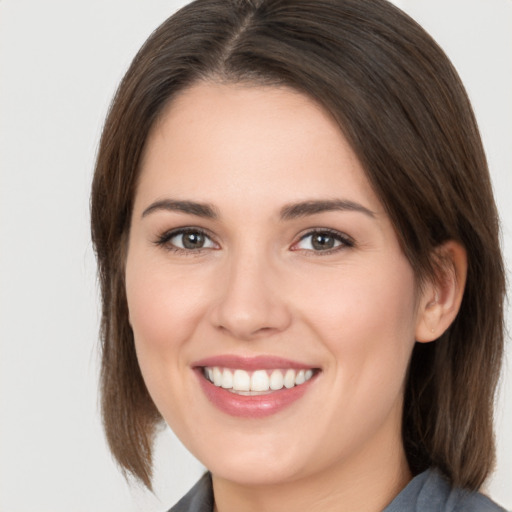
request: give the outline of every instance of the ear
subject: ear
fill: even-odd
[[[465,286],[467,273],[467,256],[465,248],[460,243],[450,240],[435,249],[433,256],[436,266],[436,273],[435,278],[424,285],[419,302],[416,330],[416,341],[421,342],[430,342],[440,337],[448,328],[456,317],[461,304]]]

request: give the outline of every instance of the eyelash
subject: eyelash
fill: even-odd
[[[316,256],[328,255],[355,246],[354,240],[350,237],[338,231],[326,228],[310,230],[300,237],[298,241],[293,244],[291,250],[296,251],[303,251]],[[212,247],[202,247],[195,249],[182,248],[170,243],[173,238],[181,235],[192,234],[203,236],[214,244],[216,243],[208,232],[201,228],[189,227],[172,230],[164,233],[157,238],[155,245],[162,247],[171,252],[188,255],[200,255],[203,251],[212,249]],[[332,238],[340,244],[330,249],[322,250],[317,250],[293,248],[306,239],[316,235],[326,235]]]
[[[292,248],[308,238],[317,235],[326,235],[333,238],[333,239],[340,244],[330,249],[314,251],[314,250],[297,248],[291,250],[300,251],[304,251],[315,256],[326,256],[345,249],[354,247],[355,243],[352,238],[345,234],[335,230],[327,228],[325,228],[311,230],[300,237],[299,241],[293,244]]]
[[[169,242],[174,238],[181,235],[192,234],[203,236],[214,244],[216,243],[208,232],[203,229],[194,227],[188,227],[184,228],[180,228],[168,231],[159,236],[154,243],[158,246],[175,253],[187,255],[200,255],[203,251],[211,249],[211,247],[203,247],[195,249],[190,249],[179,247]]]

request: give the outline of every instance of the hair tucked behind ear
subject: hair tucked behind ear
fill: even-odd
[[[462,84],[446,56],[420,26],[385,0],[199,0],[182,9],[159,27],[139,51],[118,89],[107,118],[98,153],[91,198],[92,237],[97,254],[103,304],[101,393],[104,424],[111,451],[123,468],[150,486],[152,439],[160,417],[147,392],[136,359],[124,288],[124,262],[140,159],[149,130],[165,106],[181,91],[199,80],[287,85],[312,97],[333,115],[359,158],[374,189],[391,218],[404,251],[421,282],[435,274],[432,256],[437,246],[450,239],[460,242],[468,251],[468,273],[466,289],[459,315],[446,333],[434,343],[415,346],[406,385],[403,431],[404,443],[411,468],[416,472],[433,465],[439,467],[453,483],[474,489],[481,485],[493,465],[493,399],[503,351],[504,271],[499,247],[498,220],[485,158],[474,116]]]

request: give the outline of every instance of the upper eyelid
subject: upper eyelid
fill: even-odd
[[[309,230],[298,237],[296,241],[292,243],[290,249],[293,251],[301,251],[313,254],[317,256],[333,254],[341,250],[353,248],[356,246],[355,240],[350,236],[343,232],[329,228],[315,228]],[[304,249],[296,247],[301,242],[307,238],[318,233],[331,235],[341,243],[338,246],[320,251],[317,251],[309,249]]]
[[[193,232],[197,232],[205,235],[213,239],[214,235],[207,229],[197,226],[183,226],[169,229],[162,232],[160,236],[165,237],[163,236],[170,237],[175,236],[184,233]]]
[[[171,240],[174,237],[184,233],[193,232],[197,232],[209,238],[214,243],[218,244],[215,236],[207,229],[196,226],[182,226],[184,227],[173,228],[165,231],[157,236],[155,243],[159,245],[165,244]]]
[[[305,238],[312,235],[320,233],[326,233],[333,236],[343,240],[344,241],[349,241],[354,244],[353,238],[347,234],[338,230],[330,228],[312,228],[299,235],[297,241],[303,240]]]

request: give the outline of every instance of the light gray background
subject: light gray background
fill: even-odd
[[[164,511],[177,500],[200,475],[202,468],[167,431],[157,443],[156,497],[136,486],[128,487],[114,465],[103,440],[97,405],[97,353],[98,297],[88,223],[88,197],[94,157],[103,120],[113,92],[135,52],[153,29],[184,2],[157,0],[0,0],[0,427],[0,511],[5,512],[71,512]],[[505,256],[510,270],[512,245],[511,167],[512,155],[512,0],[395,0],[430,31],[451,57],[467,86],[477,114],[489,158],[498,204],[502,215]],[[512,510],[512,352],[509,345],[497,415],[499,466],[488,487],[494,498]],[[507,324],[512,328],[510,309]]]

